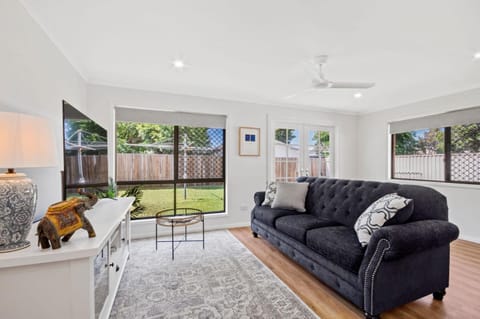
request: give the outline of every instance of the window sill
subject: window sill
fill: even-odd
[[[395,179],[389,178],[388,181],[393,183],[404,184],[409,184],[426,186],[439,187],[450,188],[469,189],[480,190],[480,185],[476,184],[471,184],[449,183],[444,182],[426,181],[411,180],[405,179]]]
[[[228,215],[228,213],[226,212],[221,212],[217,213],[210,213],[204,214],[204,217],[207,218],[218,218],[227,217]]]

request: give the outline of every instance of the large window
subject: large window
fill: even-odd
[[[205,213],[225,212],[225,129],[219,125],[212,125],[213,127],[198,126],[209,122],[203,121],[182,121],[182,114],[160,112],[165,117],[134,117],[134,121],[124,120],[130,113],[121,110],[117,112],[116,132],[117,140],[116,171],[117,183],[122,193],[128,191],[139,185],[141,192],[140,204],[144,208],[132,214],[132,218],[153,218],[157,212],[169,209],[171,214],[182,213],[181,208],[196,208]],[[159,122],[163,120],[167,122],[192,123],[191,125],[175,125],[169,124],[147,123],[148,120]],[[158,116],[158,112],[148,111],[149,112]]]
[[[470,121],[464,112],[463,119],[458,119],[457,112],[451,112],[448,120],[442,115],[413,120],[410,124],[406,121],[393,123],[392,146],[392,169],[391,174],[392,178],[402,179],[436,181],[460,183],[480,184],[480,122],[472,123],[467,122],[474,120],[480,110],[476,110]],[[425,123],[443,123],[451,124],[427,129],[405,130],[410,127],[419,126]],[[450,125],[456,122],[460,124]],[[468,111],[464,110],[458,113]]]

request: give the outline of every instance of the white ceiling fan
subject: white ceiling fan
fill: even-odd
[[[312,87],[301,92],[284,97],[285,99],[289,99],[306,92],[321,89],[367,89],[372,87],[376,84],[372,82],[343,82],[331,81],[326,78],[322,70],[323,66],[328,60],[328,55],[319,55],[314,57],[312,63],[314,68],[312,72],[313,76],[312,83]]]

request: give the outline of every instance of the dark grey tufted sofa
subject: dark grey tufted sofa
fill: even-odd
[[[336,291],[364,311],[367,318],[376,318],[383,312],[432,293],[435,299],[442,300],[449,282],[449,244],[458,237],[459,232],[456,226],[448,221],[448,209],[445,196],[428,187],[381,182],[301,177],[297,181],[310,183],[306,199],[306,213],[261,206],[266,192],[257,192],[254,197],[255,205],[251,215],[251,228],[255,237],[260,235]],[[407,221],[385,226],[374,233],[368,246],[363,249],[357,239],[353,226],[359,215],[373,202],[384,195],[393,192],[413,200],[413,213]]]

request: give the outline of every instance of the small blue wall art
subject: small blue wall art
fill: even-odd
[[[243,127],[239,127],[239,156],[260,156],[260,145],[259,140],[260,128]]]

